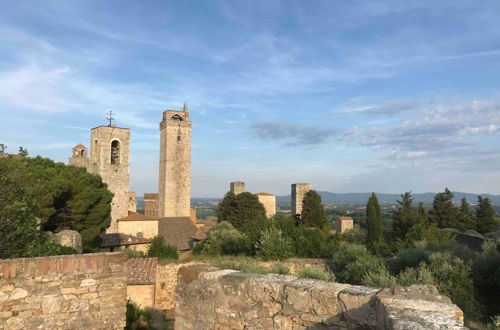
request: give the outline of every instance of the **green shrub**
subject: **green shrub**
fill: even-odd
[[[165,244],[164,237],[162,236],[155,236],[152,240],[150,246],[148,250],[148,257],[156,257],[160,259],[160,260],[169,259],[177,260],[179,256],[176,248]]]
[[[229,255],[248,254],[251,248],[251,244],[247,235],[237,230],[227,221],[222,221],[212,228],[207,233],[207,239],[201,244],[200,253],[202,254],[214,256],[221,255]]]
[[[485,306],[486,317],[492,317],[496,315],[500,315],[500,304],[498,303],[500,294],[500,252],[499,252],[495,242],[488,242],[483,245],[483,252],[476,256],[472,265],[472,274],[477,295],[478,300]]]
[[[264,260],[283,260],[293,256],[292,245],[291,240],[283,235],[280,229],[272,227],[263,232],[260,239],[256,242],[255,247],[256,251],[256,255]]]
[[[367,231],[363,229],[358,226],[356,226],[343,234],[341,234],[342,241],[343,240],[347,242],[350,243],[366,244],[367,240]]]
[[[332,254],[338,245],[340,240],[335,236],[330,235],[328,231],[318,228],[309,228],[302,226],[297,228],[296,234],[292,241],[295,246],[295,256],[302,258],[329,258]]]
[[[380,288],[389,288],[394,287],[397,283],[396,278],[389,273],[385,267],[381,267],[376,269],[370,270],[364,273],[362,281],[362,284],[366,286]]]
[[[288,267],[284,264],[280,262],[275,262],[277,263],[273,263],[269,268],[270,273],[277,274],[286,275],[290,274],[290,271]]]
[[[333,260],[332,269],[340,282],[355,284],[361,284],[363,281],[363,277],[365,273],[370,272],[378,273],[385,267],[383,260],[379,257],[372,255],[365,246],[358,244],[354,244],[345,242],[341,242],[332,256]]]
[[[301,268],[297,274],[299,278],[307,278],[321,280],[331,282],[335,282],[335,274],[330,271],[324,269],[324,268],[317,266],[307,266],[302,268]]]
[[[429,268],[425,263],[421,263],[418,268],[407,268],[403,271],[398,274],[397,279],[398,284],[402,286],[409,286],[415,284],[427,285],[427,284],[431,285],[435,285],[435,280],[431,270]]]
[[[126,323],[125,330],[155,330],[150,325],[152,320],[152,316],[151,312],[142,309],[129,299],[127,302],[126,311]]]

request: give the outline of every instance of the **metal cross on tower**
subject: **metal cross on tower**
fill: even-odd
[[[109,120],[109,125],[107,126],[112,126],[112,121],[114,120],[112,111],[111,110],[106,114],[108,115],[107,120]]]

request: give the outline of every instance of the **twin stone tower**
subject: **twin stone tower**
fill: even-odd
[[[164,110],[160,128],[160,151],[158,201],[158,219],[188,219],[190,215],[191,173],[191,136],[192,124],[190,120],[187,105],[184,104],[183,110]],[[118,127],[111,125],[95,127],[91,130],[90,147],[90,157],[87,157],[87,148],[81,144],[74,146],[72,156],[69,160],[69,164],[86,168],[88,172],[100,175],[103,181],[108,185],[108,189],[114,194],[111,207],[111,222],[106,233],[118,233],[118,225],[117,220],[128,216],[129,211],[136,212],[136,202],[135,193],[129,191],[130,154],[130,129]]]

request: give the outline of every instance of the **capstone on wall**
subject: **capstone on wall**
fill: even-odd
[[[130,154],[130,129],[113,126],[99,126],[91,130],[90,149],[91,150],[88,171],[91,173],[99,174],[104,182],[108,185],[108,189],[114,194],[111,207],[111,222],[106,233],[116,233],[118,229],[117,226],[117,219],[127,216],[129,208],[129,170],[130,162],[129,158]]]
[[[127,255],[122,253],[100,253],[92,254],[0,260],[0,329],[123,329],[125,325],[127,269]]]
[[[307,279],[300,279],[294,276],[269,274],[265,275],[246,274],[232,270],[222,270],[212,267],[199,265],[180,268],[176,293],[175,318],[175,328],[180,330],[185,329],[423,329],[463,329],[463,312],[446,297],[439,294],[434,286],[411,286],[407,288],[379,289]]]
[[[261,192],[256,194],[260,202],[264,207],[266,211],[266,214],[267,218],[272,218],[276,213],[276,196],[268,193]]]
[[[160,125],[160,153],[159,176],[159,206],[158,215],[160,218],[167,217],[190,217],[191,171],[191,132],[192,124],[189,118],[189,114],[185,105],[184,111],[167,110],[163,112],[163,119]]]
[[[311,190],[312,190],[312,185],[307,183],[296,183],[291,185],[291,215],[294,216],[298,214],[300,215],[302,211],[302,203],[306,193]]]

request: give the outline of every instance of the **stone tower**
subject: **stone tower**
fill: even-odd
[[[300,215],[302,211],[302,203],[306,193],[311,190],[312,190],[312,185],[307,183],[296,183],[291,185],[291,215],[294,216],[298,214]]]
[[[245,183],[240,181],[236,181],[238,182],[231,182],[230,185],[230,192],[235,193],[233,194],[237,195],[241,193],[245,192]]]
[[[189,118],[189,112],[185,103],[182,111],[174,110],[167,110],[163,112],[163,119],[160,125],[160,153],[159,176],[159,196],[158,215],[160,218],[183,217],[190,217],[191,170],[191,134],[192,124]]]
[[[68,163],[75,166],[87,168],[88,164],[87,149],[83,144],[77,144],[72,150],[72,155],[69,159]]]
[[[117,219],[128,216],[129,202],[129,168],[130,146],[130,129],[113,126],[100,126],[92,129],[91,131],[89,164],[87,168],[88,172],[100,175],[103,181],[108,185],[108,189],[114,194],[111,207],[111,223],[107,230],[107,233],[117,233]]]

